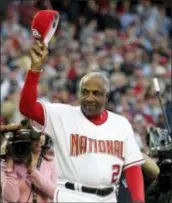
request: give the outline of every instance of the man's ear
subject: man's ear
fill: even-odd
[[[106,97],[107,101],[108,101],[110,93],[109,91],[107,94],[106,92]]]

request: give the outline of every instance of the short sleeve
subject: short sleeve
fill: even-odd
[[[54,139],[56,135],[55,131],[55,127],[59,128],[58,129],[62,128],[60,126],[61,122],[61,118],[66,115],[70,106],[66,104],[56,103],[52,104],[54,103],[44,102],[40,102],[43,107],[44,113],[45,122],[44,125],[40,125],[40,124],[32,120],[31,122],[33,129],[37,131],[38,132],[46,133],[47,134],[53,139]],[[54,124],[55,122],[55,126]]]
[[[124,160],[125,158],[124,165],[124,169],[128,168],[135,165],[140,165],[144,163],[144,160],[141,152],[134,136],[134,133],[131,125],[127,120],[125,128],[126,138],[124,142]]]

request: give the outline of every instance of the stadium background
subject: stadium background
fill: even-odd
[[[170,123],[172,126],[171,110],[172,112],[171,89],[171,42],[172,28],[170,19],[171,15],[171,10],[170,1],[162,1],[140,0],[136,1],[90,0],[75,1],[64,0],[40,1],[42,4],[36,3],[37,9],[32,1],[5,1],[0,2],[1,39],[1,124],[7,124],[11,122],[19,123],[22,117],[18,109],[19,97],[26,73],[29,67],[27,57],[29,49],[33,41],[30,30],[30,25],[33,15],[40,9],[57,9],[60,13],[60,24],[49,46],[50,51],[50,55],[43,67],[44,69],[38,90],[39,94],[39,99],[54,102],[69,103],[73,105],[78,105],[77,94],[78,82],[83,75],[90,71],[102,71],[107,75],[111,82],[111,90],[107,107],[110,110],[125,116],[129,119],[132,124],[139,143],[145,152],[149,150],[146,141],[146,129],[150,126],[154,126],[162,128],[166,128],[166,126],[155,90],[153,84],[153,77],[159,78],[163,103]]]

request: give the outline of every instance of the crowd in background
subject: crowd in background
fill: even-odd
[[[140,141],[140,145],[144,145],[146,130],[149,126],[154,126],[166,128],[166,126],[162,112],[153,84],[153,78],[157,77],[160,83],[162,100],[163,101],[169,122],[172,122],[171,113],[172,108],[171,103],[171,37],[172,31],[169,11],[167,6],[163,4],[155,3],[149,0],[127,1],[94,0],[84,1],[73,1],[65,0],[63,1],[45,1],[43,6],[49,9],[58,9],[60,13],[60,23],[54,36],[49,45],[49,56],[43,67],[44,71],[42,74],[38,90],[40,100],[55,102],[69,103],[73,105],[78,105],[77,94],[78,82],[83,75],[91,71],[100,71],[107,75],[111,83],[111,90],[107,107],[111,111],[118,113],[127,117],[132,124],[135,132]],[[19,123],[22,117],[18,109],[21,88],[22,88],[25,76],[29,67],[28,55],[33,39],[31,35],[30,26],[31,20],[38,9],[33,5],[33,1],[25,1],[21,3],[18,1],[13,1],[8,7],[5,17],[1,25],[1,123],[6,124],[10,122]]]

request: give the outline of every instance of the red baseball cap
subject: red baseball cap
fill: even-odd
[[[51,39],[53,36],[55,32],[59,22],[59,12],[54,10],[42,10],[38,12],[37,12],[33,18],[31,25],[32,35],[35,39],[42,39],[45,45],[48,47],[48,44]]]

